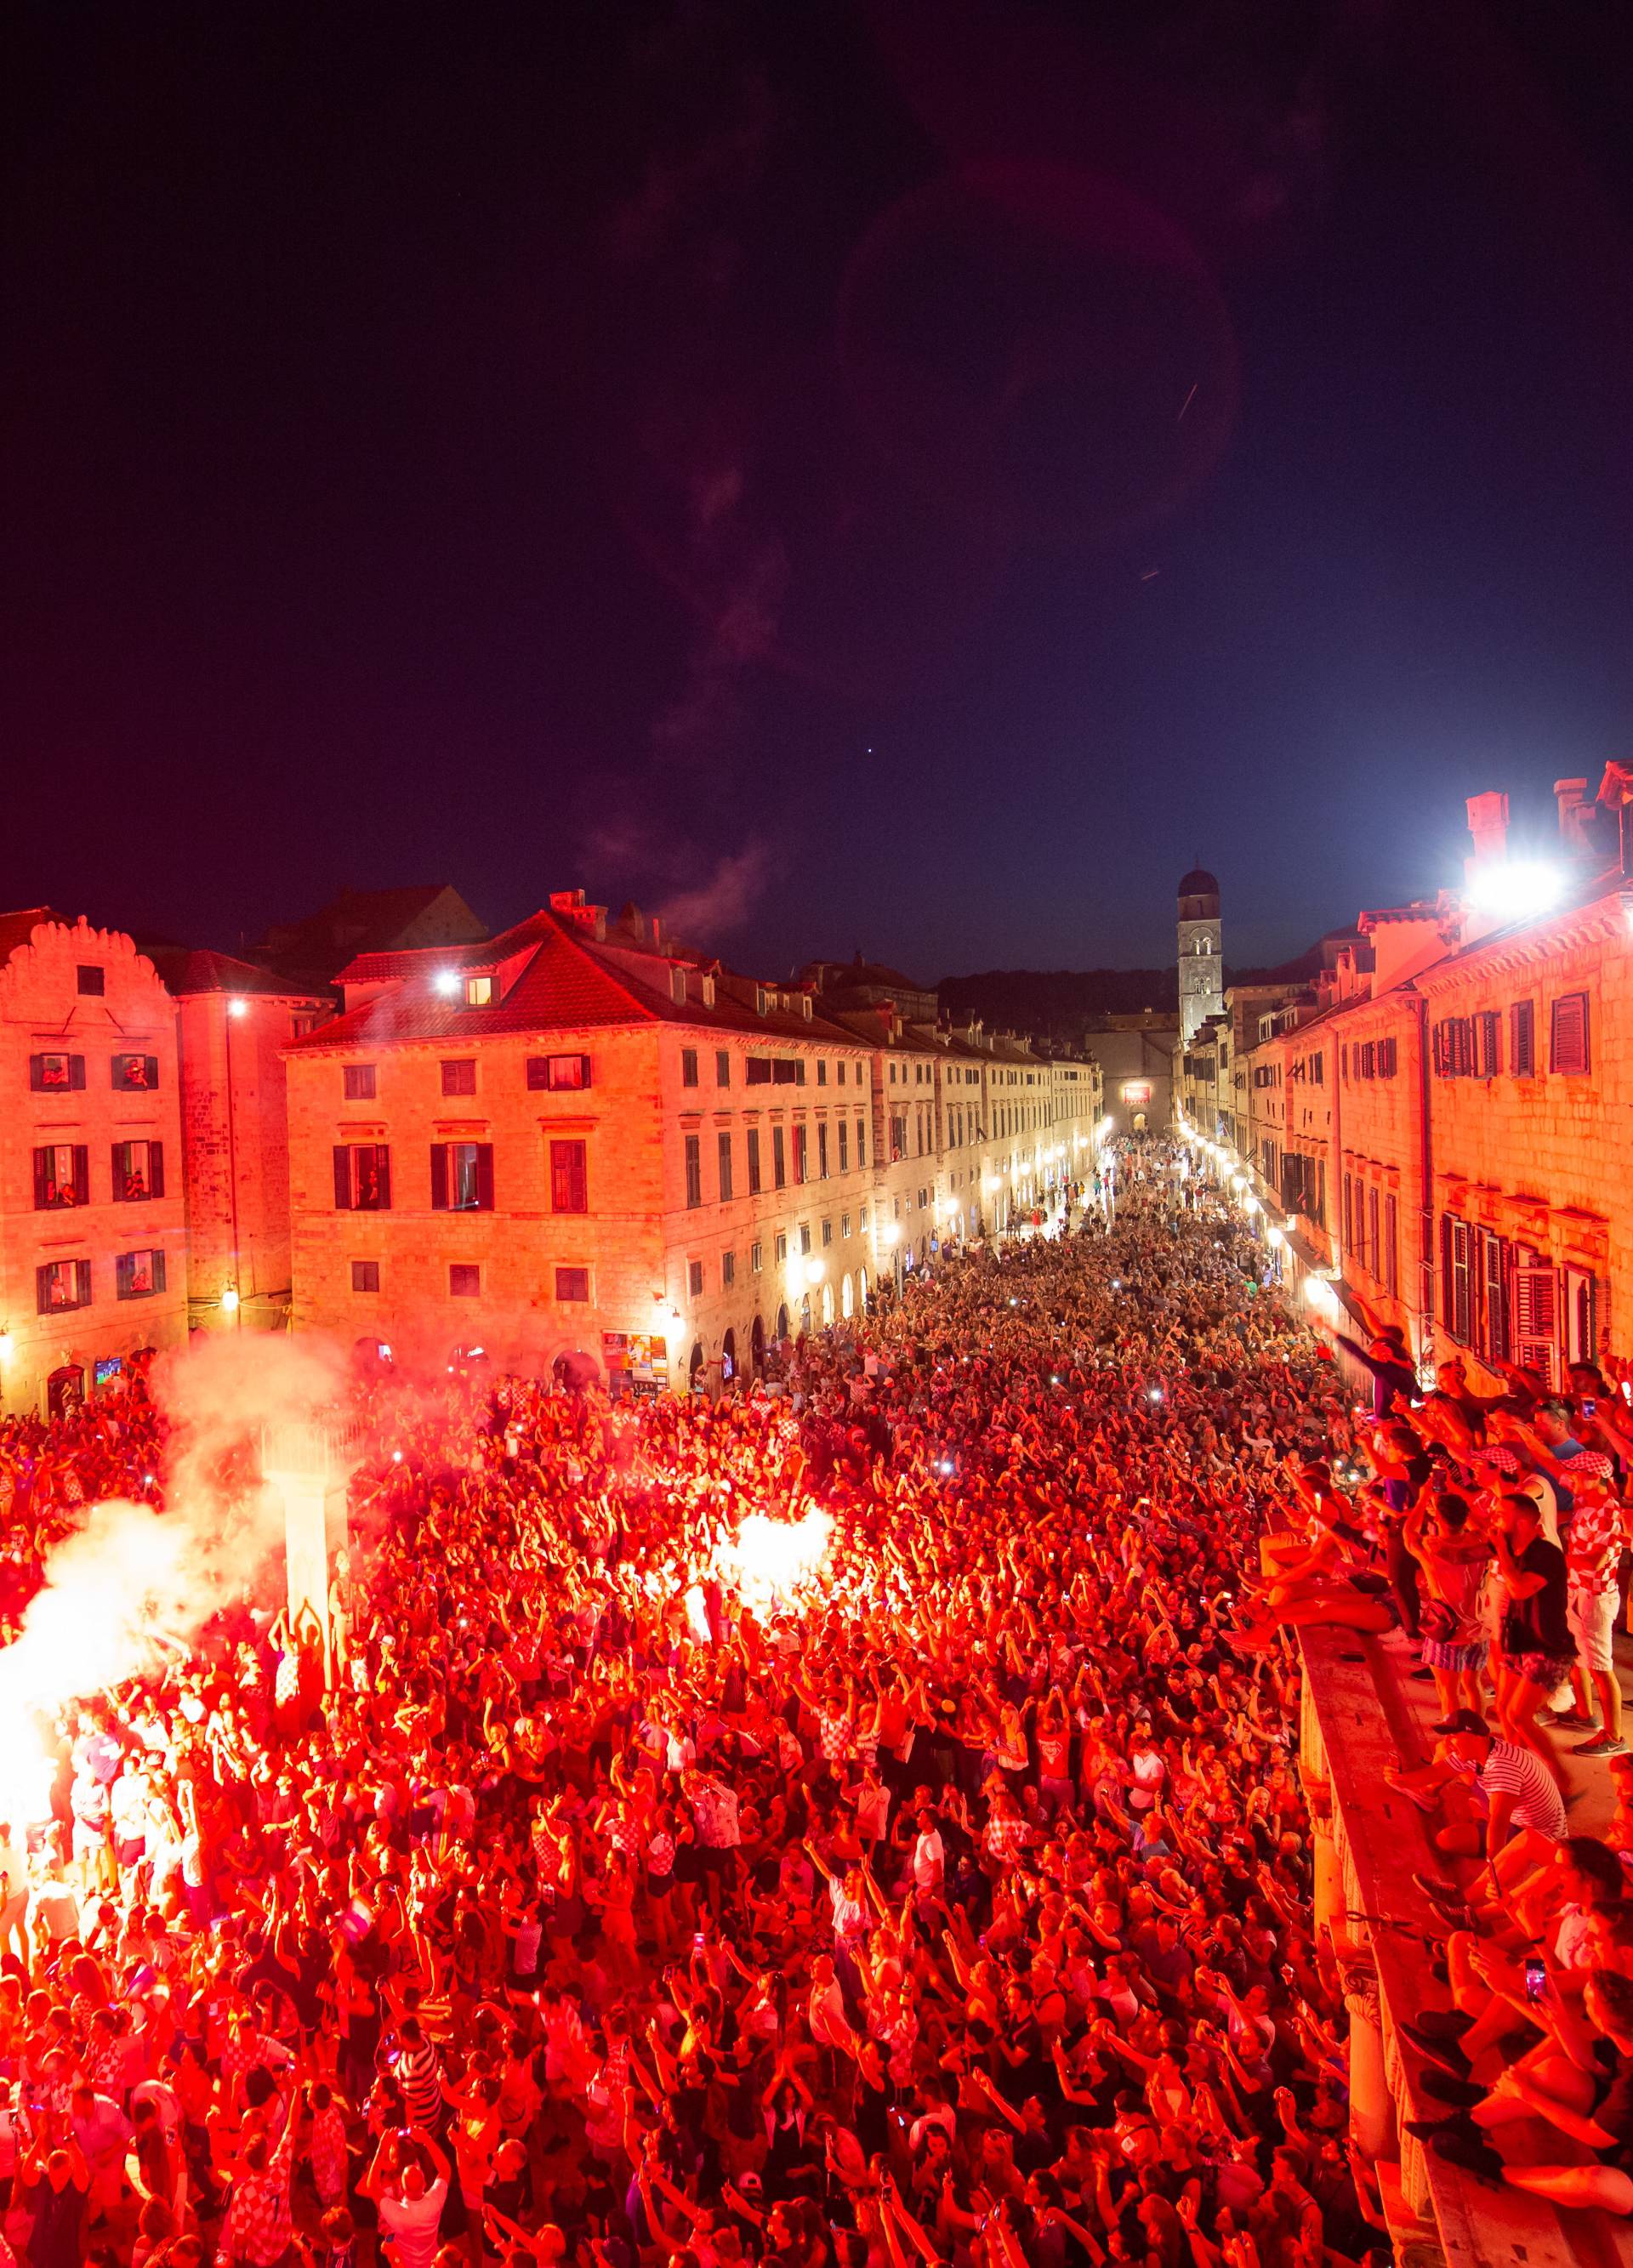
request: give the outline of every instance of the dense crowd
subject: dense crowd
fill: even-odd
[[[1264,1251],[1155,1144],[1126,1160],[1113,1222],[1093,1204],[1007,1250],[957,1256],[866,1321],[796,1347],[777,1391],[624,1404],[511,1376],[360,1387],[366,1446],[329,1616],[223,1616],[188,1656],[66,1711],[51,1817],[13,1828],[4,1852],[0,2146],[10,2243],[38,2268],[352,2265],[380,2250],[397,2268],[574,2262],[589,2268],[1138,2263],[1157,2268],[1318,2268],[1380,2245],[1377,2191],[1349,2141],[1344,2000],[1328,1940],[1313,1928],[1310,1830],[1295,1769],[1297,1621],[1422,1629],[1449,1728],[1415,1800],[1439,1809],[1451,2007],[1432,2039],[1454,2141],[1479,2128],[1511,1967],[1541,1934],[1547,1998],[1526,2001],[1541,2088],[1587,2036],[1593,2090],[1626,2088],[1620,1863],[1593,1861],[1507,1792],[1503,1757],[1553,1758],[1529,1694],[1560,1631],[1534,1609],[1511,1646],[1533,1542],[1504,1529],[1520,1476],[1579,1469],[1530,1405],[1495,1450],[1481,1446],[1505,1413],[1424,1403],[1381,1334],[1351,1350],[1379,1381],[1377,1429],[1356,1417],[1334,1363],[1257,1279]],[[163,1475],[163,1440],[138,1387],[117,1406],[0,1439],[0,1525],[19,1545],[16,1601],[82,1505]],[[745,1516],[795,1523],[811,1565],[773,1589],[729,1548]],[[1474,1540],[1496,1573],[1496,1633],[1442,1631],[1440,1602],[1480,1622]],[[1478,1453],[1514,1462],[1456,1519],[1449,1487]],[[1562,1897],[1592,1911],[1563,1956],[1550,1933]],[[1501,1739],[1478,1713],[1496,1659]],[[1575,2169],[1611,2171],[1585,2126]],[[1609,1706],[1590,1660],[1578,1702]]]

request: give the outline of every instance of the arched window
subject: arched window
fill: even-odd
[[[853,1288],[851,1275],[847,1273],[842,1277],[840,1290],[841,1314],[844,1318],[849,1319],[853,1314]]]

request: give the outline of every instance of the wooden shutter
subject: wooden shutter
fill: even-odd
[[[1452,1214],[1442,1216],[1443,1321],[1450,1335],[1460,1344],[1469,1345],[1472,1318],[1470,1225]]]
[[[352,1207],[351,1152],[349,1145],[336,1144],[333,1150],[334,1198],[336,1210],[349,1210]]]
[[[1399,1292],[1398,1203],[1395,1194],[1390,1193],[1385,1197],[1385,1242],[1383,1282],[1387,1292],[1393,1295]]]
[[[72,1153],[73,1164],[73,1188],[76,1204],[82,1206],[89,1203],[88,1167],[88,1148],[84,1145],[74,1145]]]
[[[1482,1233],[1482,1316],[1481,1349],[1488,1361],[1501,1362],[1509,1359],[1508,1250],[1503,1240],[1490,1233]]]
[[[431,1204],[433,1210],[447,1210],[448,1206],[448,1145],[437,1143],[431,1147]]]
[[[1547,1384],[1552,1386],[1559,1318],[1557,1272],[1548,1265],[1528,1265],[1517,1269],[1514,1275],[1514,1358],[1521,1366],[1536,1372]]]
[[[49,1176],[49,1150],[46,1148],[35,1148],[33,1153],[33,1202],[35,1211],[47,1209]]]
[[[85,1058],[81,1055],[71,1055],[69,1058],[69,1086],[74,1090],[83,1090],[85,1086]]]
[[[391,1209],[390,1152],[388,1145],[379,1145],[375,1152],[378,1172],[379,1210]]]
[[[161,1250],[154,1250],[151,1256],[151,1278],[154,1291],[160,1293],[166,1289],[166,1254]]]
[[[77,1304],[81,1307],[90,1306],[92,1300],[92,1263],[88,1260],[81,1260],[75,1263],[75,1283]]]
[[[151,1197],[159,1198],[165,1195],[163,1153],[162,1143],[154,1141],[148,1145],[149,1166],[149,1188]]]
[[[1582,1074],[1589,1070],[1588,997],[1584,991],[1555,998],[1551,1009],[1550,1069],[1557,1074]]]
[[[1374,1280],[1381,1283],[1383,1279],[1383,1268],[1380,1247],[1380,1193],[1375,1186],[1367,1191],[1369,1270]]]
[[[1511,1069],[1514,1075],[1528,1077],[1535,1074],[1534,1029],[1534,1003],[1527,998],[1511,1003],[1510,1016],[1510,1044]]]
[[[133,1256],[122,1254],[115,1257],[115,1297],[122,1300],[129,1297],[133,1269]]]
[[[489,1211],[494,1208],[493,1145],[486,1143],[476,1145],[476,1172],[477,1202],[478,1209]]]
[[[48,1314],[52,1312],[49,1293],[52,1271],[49,1264],[36,1267],[36,1312],[41,1314]]]

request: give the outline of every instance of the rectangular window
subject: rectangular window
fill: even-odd
[[[735,1283],[735,1254],[728,1251],[722,1255],[720,1264],[722,1286],[728,1289]]]
[[[1558,1276],[1555,1270],[1545,1264],[1530,1264],[1516,1267],[1513,1278],[1513,1359],[1520,1367],[1537,1373],[1549,1387],[1553,1384],[1559,1322]]]
[[[557,1267],[555,1273],[555,1299],[559,1303],[587,1303],[590,1298],[589,1271],[587,1267]]]
[[[474,1263],[456,1263],[449,1266],[449,1292],[452,1297],[474,1299],[480,1297],[481,1272],[479,1265]]]
[[[159,1062],[156,1057],[134,1053],[115,1054],[111,1059],[112,1085],[117,1092],[153,1092],[159,1087]]]
[[[772,1083],[772,1059],[750,1056],[745,1062],[745,1084],[750,1086]]]
[[[808,1140],[808,1130],[804,1122],[796,1122],[792,1130],[793,1145],[794,1180],[796,1186],[802,1185],[809,1180]]]
[[[696,1048],[684,1048],[681,1052],[682,1083],[683,1087],[695,1088],[699,1085],[698,1056]]]
[[[351,1291],[358,1293],[378,1293],[380,1289],[380,1263],[375,1260],[353,1260],[351,1263]]]
[[[491,1144],[459,1141],[432,1145],[431,1153],[431,1188],[432,1210],[491,1211],[494,1204],[493,1150]]]
[[[717,1050],[715,1058],[717,1086],[723,1089],[730,1087],[731,1057],[728,1049]]]
[[[106,991],[105,971],[100,966],[81,965],[77,968],[77,989],[79,996],[103,997]]]
[[[527,1086],[531,1091],[583,1091],[591,1087],[591,1058],[587,1055],[573,1054],[527,1058]]]
[[[1394,1193],[1385,1194],[1384,1207],[1384,1239],[1382,1279],[1385,1291],[1393,1296],[1399,1292],[1399,1264],[1398,1200]]]
[[[491,1004],[493,999],[493,977],[486,974],[468,976],[465,982],[465,1004],[473,1006],[484,1006]]]
[[[59,1210],[83,1206],[89,1202],[88,1178],[88,1149],[83,1145],[52,1145],[33,1150],[33,1199],[35,1210]]]
[[[829,1174],[829,1130],[826,1123],[820,1123],[817,1128],[817,1178],[825,1180]]]
[[[44,1264],[36,1270],[37,1312],[47,1316],[92,1305],[92,1283],[91,1263],[87,1260],[63,1260]]]
[[[441,1064],[441,1091],[444,1096],[473,1096],[477,1091],[477,1067],[475,1059],[444,1060]]]
[[[787,1171],[785,1130],[781,1125],[772,1127],[772,1155],[773,1187],[779,1190],[786,1186]]]
[[[1533,1077],[1536,1071],[1535,1045],[1535,1003],[1529,999],[1513,1001],[1510,1010],[1510,1062],[1511,1073],[1518,1077]]]
[[[868,1208],[865,1204],[859,1208],[858,1218],[858,1226],[861,1232],[865,1233],[868,1226]]]
[[[717,1134],[717,1163],[720,1202],[730,1202],[734,1195],[733,1157],[732,1136],[729,1130],[722,1130]]]
[[[848,1171],[848,1155],[849,1136],[848,1122],[842,1119],[837,1123],[838,1152],[838,1169],[842,1175]]]
[[[1387,1079],[1396,1076],[1398,1065],[1398,1041],[1391,1036],[1378,1043],[1378,1077]]]
[[[335,1200],[337,1210],[389,1210],[390,1201],[389,1146],[383,1145],[337,1145],[333,1151]]]
[[[1483,1079],[1497,1076],[1501,1069],[1500,1050],[1501,1018],[1496,1010],[1478,1012],[1473,1020],[1474,1049],[1474,1075]]]
[[[550,1159],[551,1211],[557,1213],[584,1213],[587,1211],[587,1145],[583,1140],[554,1140],[550,1143]]]
[[[166,1255],[161,1249],[147,1248],[117,1256],[115,1261],[115,1291],[117,1300],[145,1299],[166,1290]]]
[[[1310,1078],[1312,1084],[1324,1085],[1324,1052],[1318,1051],[1310,1059]]]
[[[773,1249],[774,1264],[780,1266],[786,1263],[787,1256],[787,1236],[786,1232],[780,1232],[775,1235]]]
[[[760,1241],[755,1241],[751,1245],[750,1256],[750,1272],[757,1275],[763,1271],[763,1246]]]
[[[746,1134],[748,1186],[750,1194],[759,1194],[762,1186],[760,1136],[758,1128],[750,1127]]]
[[[698,1259],[688,1263],[688,1277],[689,1296],[695,1299],[702,1295],[704,1288],[704,1263]]]
[[[83,1056],[55,1051],[48,1051],[30,1057],[30,1087],[33,1092],[59,1092],[83,1089],[85,1084],[85,1060]]]
[[[865,1168],[867,1165],[865,1121],[858,1117],[855,1123],[856,1147],[856,1164],[859,1170]]]
[[[821,1227],[821,1243],[825,1248],[832,1244],[832,1223],[831,1219],[824,1219]]]
[[[344,1094],[346,1101],[375,1100],[377,1093],[376,1066],[371,1064],[355,1064],[344,1066]]]
[[[1566,1075],[1584,1075],[1590,1070],[1588,995],[1582,991],[1557,997],[1550,1005],[1550,1068],[1553,1072]]]
[[[817,1058],[817,1086],[825,1086],[828,1082],[828,1067],[826,1059]]]
[[[698,1208],[703,1203],[700,1152],[700,1137],[688,1134],[684,1138],[685,1204],[690,1208]]]
[[[137,1203],[162,1197],[165,1192],[162,1145],[157,1142],[135,1141],[115,1145],[112,1151],[112,1191],[116,1203]]]
[[[811,1234],[809,1224],[801,1224],[798,1233],[800,1251],[802,1255],[809,1255],[811,1249]]]
[[[852,1222],[850,1214],[846,1212],[841,1215],[840,1223],[840,1235],[842,1240],[848,1239],[852,1233]]]

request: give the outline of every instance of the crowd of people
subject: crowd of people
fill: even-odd
[[[365,1444],[327,1623],[246,1605],[127,1683],[66,1705],[49,1816],[11,1823],[0,1947],[0,2162],[9,2244],[36,2268],[367,2267],[735,2268],[1133,2263],[1166,2268],[1317,2268],[1389,2250],[1373,2176],[1349,2143],[1342,1982],[1312,1913],[1312,1847],[1296,1766],[1299,1620],[1418,1629],[1447,1714],[1433,1770],[1408,1776],[1443,1852],[1449,2009],[1428,2028],[1452,2144],[1499,2176],[1486,2062],[1511,2040],[1514,1977],[1541,1960],[1525,2079],[1579,2130],[1555,2175],[1609,2176],[1619,2141],[1603,2095],[1633,2091],[1619,1859],[1563,1832],[1533,1688],[1563,1641],[1526,1583],[1542,1565],[1506,1500],[1544,1473],[1568,1541],[1585,1507],[1580,1442],[1550,1436],[1546,1403],[1503,1425],[1448,1385],[1425,1402],[1384,1333],[1350,1350],[1378,1381],[1378,1425],[1357,1418],[1340,1367],[1262,1282],[1263,1249],[1162,1144],[1123,1160],[1115,1217],[1069,1204],[1051,1233],[952,1257],[866,1320],[797,1346],[778,1391],[624,1403],[521,1377],[373,1378],[357,1395]],[[84,1504],[164,1479],[163,1430],[137,1386],[116,1405],[0,1437],[0,1525],[21,1547],[13,1611]],[[816,1535],[802,1572],[758,1578],[730,1549],[749,1514]],[[1504,1600],[1493,1647],[1470,1568],[1478,1538]],[[1449,1474],[1502,1472],[1455,1515]],[[1611,1707],[1587,1651],[1576,1704]]]

